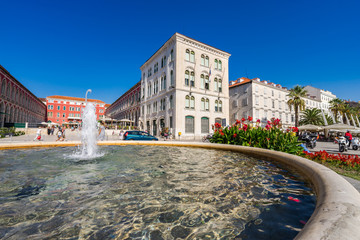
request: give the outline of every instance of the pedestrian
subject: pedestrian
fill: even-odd
[[[58,129],[57,135],[58,137],[59,138],[55,141],[61,141],[62,139],[62,130],[60,126]]]
[[[40,141],[41,139],[41,127],[38,127],[38,128],[35,138],[34,137],[33,141],[37,140]]]
[[[64,126],[62,129],[62,141],[66,140],[65,139],[65,132],[66,128]]]
[[[47,134],[50,135],[51,131],[51,129],[49,125],[47,129]]]
[[[348,141],[348,146],[349,148],[352,140],[352,135],[348,129],[346,133],[345,132],[345,137]]]
[[[51,128],[51,135],[55,134],[54,133],[54,131],[55,127],[53,125]]]
[[[102,141],[105,140],[105,128],[103,123],[101,122],[99,129],[98,138],[98,140]]]

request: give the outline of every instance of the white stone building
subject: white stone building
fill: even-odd
[[[249,116],[253,117],[255,122],[259,118],[264,126],[270,118],[277,118],[281,119],[283,126],[286,127],[295,125],[295,114],[294,109],[290,109],[287,103],[289,98],[287,96],[289,93],[288,89],[278,84],[266,81],[262,81],[258,78],[253,79],[243,78],[245,77],[237,79],[236,81],[231,81],[229,86],[230,106],[230,123],[233,124],[237,119],[246,118]],[[320,101],[315,99],[315,97],[304,97],[306,108],[320,108]]]
[[[310,86],[309,85],[304,87],[307,91],[310,96],[314,96],[316,100],[320,101],[321,103],[319,107],[317,108],[322,109],[323,109],[324,112],[329,114],[330,110],[329,111],[330,106],[329,102],[332,100],[337,98],[336,95],[329,91],[328,91]]]
[[[211,131],[211,127],[216,121],[225,124],[229,124],[229,98],[228,75],[228,61],[230,54],[198,41],[178,33],[175,33],[172,37],[153,54],[141,67],[142,78],[141,81],[141,101],[140,126],[151,134],[159,136],[162,129],[168,128],[176,139],[199,139]]]

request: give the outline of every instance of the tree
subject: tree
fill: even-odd
[[[300,125],[312,124],[313,125],[324,125],[323,117],[320,109],[316,108],[312,108],[314,109],[306,109],[303,111],[302,112],[300,123]]]
[[[291,112],[292,107],[294,107],[295,115],[295,127],[298,127],[299,123],[299,111],[301,111],[305,109],[305,102],[303,98],[306,97],[307,91],[302,87],[298,85],[291,89],[288,95],[289,99],[287,102]]]
[[[325,113],[325,117],[328,124],[329,125],[335,124],[334,123],[333,118],[329,115],[330,114]]]
[[[330,104],[330,108],[329,108],[332,113],[334,114],[336,122],[337,120],[338,122],[338,113],[340,113],[342,115],[345,103],[344,102],[344,101],[338,98],[334,99],[329,102]]]

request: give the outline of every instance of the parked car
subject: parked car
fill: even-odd
[[[151,140],[156,141],[159,139],[143,131],[139,131],[133,130],[130,131],[126,131],[124,135],[124,140]]]

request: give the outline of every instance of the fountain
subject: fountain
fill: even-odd
[[[98,153],[97,140],[97,131],[96,124],[97,126],[96,115],[96,110],[95,106],[91,103],[87,103],[87,96],[88,92],[92,92],[92,90],[88,89],[85,95],[85,107],[83,110],[82,119],[81,142],[81,151],[76,152],[75,154],[70,156],[73,157],[83,159],[91,159],[97,157],[99,157],[103,155]]]

